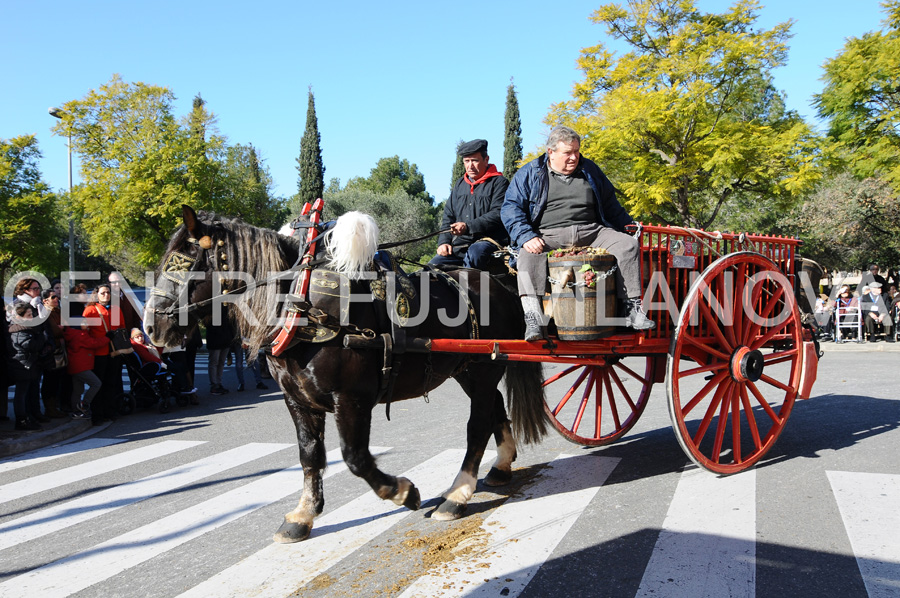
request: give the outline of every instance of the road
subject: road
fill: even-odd
[[[466,400],[453,381],[424,399],[394,404],[389,423],[378,409],[371,434],[383,470],[396,474],[407,472],[423,492],[423,508],[413,513],[375,499],[364,483],[343,470],[333,423],[325,432],[330,463],[325,482],[326,508],[308,542],[291,545],[274,545],[270,538],[298,498],[300,485],[293,426],[278,393],[253,391],[206,398],[199,407],[179,408],[163,416],[150,410],[122,418],[98,434],[0,462],[0,596],[131,596],[154,597],[193,596],[404,596],[612,596],[900,596],[900,464],[896,463],[900,418],[895,353],[834,353],[824,356],[812,400],[797,403],[784,434],[756,469],[721,478],[698,469],[683,455],[671,429],[663,385],[655,386],[646,412],[622,443],[586,450],[552,433],[538,445],[520,448],[514,482],[506,489],[479,488],[463,519],[449,524],[428,518],[436,497],[452,482],[464,448]]]

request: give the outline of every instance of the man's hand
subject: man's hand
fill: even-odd
[[[446,257],[451,255],[452,248],[450,244],[442,244],[438,246],[437,251],[438,255]]]
[[[451,233],[456,236],[464,234],[468,231],[468,225],[464,222],[458,222],[451,224],[450,229]]]
[[[523,246],[523,248],[530,253],[539,254],[543,252],[545,247],[545,243],[541,237],[535,237],[527,241]]]

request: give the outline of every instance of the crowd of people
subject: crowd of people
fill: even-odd
[[[848,284],[835,285],[831,293],[822,293],[816,301],[815,316],[820,341],[897,342],[897,324],[900,317],[900,273],[893,269],[889,269],[886,277],[880,274],[880,265],[872,263],[854,289]]]
[[[38,430],[53,418],[89,419],[96,426],[119,416],[120,400],[124,393],[123,373],[130,365],[147,378],[162,375],[171,377],[174,391],[189,398],[189,403],[198,404],[194,376],[197,351],[203,344],[199,328],[195,327],[178,348],[155,348],[144,333],[141,315],[123,291],[121,275],[112,272],[107,283],[97,285],[89,295],[84,284],[78,283],[70,290],[67,314],[61,312],[62,287],[58,279],[45,290],[35,278],[21,278],[15,285],[14,296],[9,306],[3,298],[4,317],[0,317],[0,375],[7,389],[14,385],[13,399],[14,425],[15,430]],[[226,321],[222,326],[210,326],[209,332],[226,336],[225,346],[235,353],[240,391],[244,389],[243,368],[245,354],[240,340]],[[213,377],[213,365],[210,359],[210,379],[217,381],[210,389],[211,394],[223,394],[227,392],[221,384],[221,372],[227,356],[227,350],[219,364],[218,355],[215,367],[217,376]],[[264,389],[262,359],[257,359],[250,367],[259,389]],[[8,391],[3,397],[0,421],[9,421]]]

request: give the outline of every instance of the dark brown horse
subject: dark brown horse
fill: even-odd
[[[453,376],[471,399],[467,433],[467,450],[461,469],[432,516],[442,520],[459,518],[475,489],[479,465],[491,434],[498,445],[498,458],[484,482],[492,486],[508,483],[517,449],[511,428],[526,442],[538,441],[545,431],[540,364],[476,360],[457,354],[404,353],[393,382],[384,379],[385,347],[368,340],[389,333],[427,338],[470,338],[476,328],[482,338],[522,338],[523,320],[516,297],[488,276],[470,276],[467,285],[460,271],[449,274],[461,286],[433,273],[421,272],[411,277],[424,319],[412,328],[416,313],[407,313],[407,329],[394,324],[386,317],[385,306],[402,311],[390,301],[372,300],[377,294],[367,276],[377,241],[377,227],[370,217],[354,212],[342,217],[324,239],[333,250],[326,270],[315,270],[306,311],[323,325],[306,328],[313,333],[304,337],[322,342],[299,342],[277,357],[268,354],[268,361],[296,427],[305,484],[298,506],[286,516],[274,539],[277,543],[306,540],[324,505],[322,474],[327,464],[323,439],[326,413],[333,413],[340,436],[343,458],[352,473],[364,479],[380,497],[415,510],[420,506],[420,495],[413,482],[380,471],[368,447],[373,408],[380,402],[418,398]],[[155,345],[179,344],[185,331],[211,315],[222,301],[237,300],[230,308],[242,336],[251,340],[251,351],[270,342],[278,328],[272,317],[282,314],[291,276],[277,277],[297,263],[301,248],[297,240],[235,220],[196,212],[185,205],[184,224],[172,235],[144,313],[147,331]],[[512,427],[498,385],[505,372]],[[358,299],[342,305],[335,297],[341,289]],[[350,347],[346,349],[344,338],[364,341]],[[459,288],[466,289],[470,302],[462,301]]]

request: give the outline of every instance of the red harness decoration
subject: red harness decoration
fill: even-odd
[[[305,266],[313,259],[316,249],[316,242],[318,235],[317,225],[319,224],[324,203],[322,198],[317,198],[311,207],[307,201],[300,215],[305,216],[310,213],[309,221],[311,225],[308,230],[306,243],[307,248],[300,265]],[[295,308],[289,310],[284,324],[272,344],[272,354],[277,357],[288,347],[294,335],[297,321],[301,316],[301,312]],[[305,301],[310,279],[310,269],[303,267],[295,283],[291,294],[295,301],[298,300]]]

